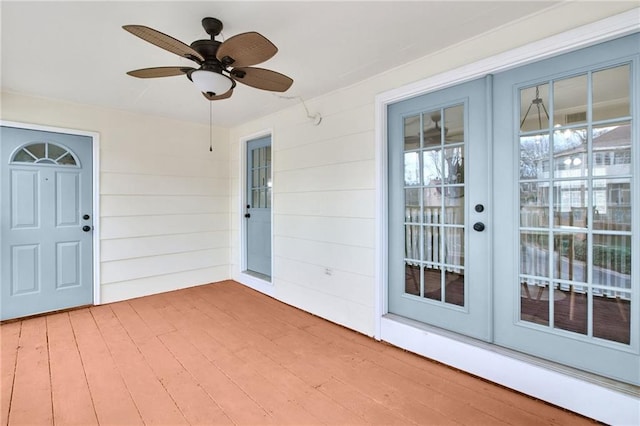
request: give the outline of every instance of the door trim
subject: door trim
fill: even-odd
[[[640,415],[637,411],[637,405],[640,401],[640,389],[631,386],[625,387],[629,392],[621,392],[618,384],[604,379],[589,377],[588,373],[578,372],[549,363],[541,365],[529,359],[522,360],[515,357],[514,353],[496,350],[498,347],[484,345],[477,341],[431,328],[427,330],[415,323],[389,314],[387,297],[388,287],[388,228],[387,205],[388,200],[387,167],[387,108],[390,104],[499,72],[630,34],[640,30],[638,19],[639,7],[632,10],[547,38],[529,44],[423,80],[379,94],[375,99],[376,204],[376,218],[375,256],[377,267],[375,272],[374,337],[378,340],[383,340],[491,381],[609,424],[635,424],[640,422]],[[553,389],[541,385],[540,377],[543,383],[554,383]],[[594,404],[589,401],[607,401],[607,404]],[[578,394],[584,398],[570,398]],[[499,365],[500,369],[489,367]]]
[[[245,207],[247,203],[246,183],[247,175],[247,145],[249,141],[268,136],[271,136],[272,156],[272,184],[275,189],[274,156],[273,144],[274,134],[273,129],[267,128],[239,138],[239,179],[238,187],[240,196],[238,198],[237,211],[239,247],[237,273],[234,279],[247,286],[266,295],[273,296],[274,292],[274,267],[273,257],[274,249],[273,227],[274,207],[274,197],[272,192],[271,209],[271,222],[272,226],[271,233],[271,281],[265,280],[245,272],[247,267],[246,247],[247,225],[244,216]]]
[[[92,248],[93,252],[92,263],[93,276],[92,277],[93,284],[92,288],[93,296],[93,304],[98,306],[101,302],[100,281],[100,218],[99,214],[100,210],[99,206],[100,198],[100,184],[99,180],[100,172],[99,168],[100,136],[98,132],[94,132],[81,130],[28,123],[0,120],[0,125],[7,127],[11,127],[21,129],[51,132],[90,137],[92,141],[92,178],[93,182],[92,189],[92,205],[93,229]]]

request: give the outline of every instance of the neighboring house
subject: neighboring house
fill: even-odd
[[[581,16],[580,5],[567,3],[561,18],[547,13],[526,17],[517,25],[506,26],[352,86],[307,102],[324,116],[316,127],[292,108],[230,129],[214,128],[214,156],[201,143],[209,138],[208,126],[11,93],[3,93],[1,117],[5,124],[30,123],[40,130],[73,129],[94,140],[96,192],[92,197],[95,228],[92,301],[106,303],[230,278],[321,317],[604,422],[640,422],[640,148],[640,8],[618,14],[603,3]],[[260,239],[259,253],[268,253],[268,269],[250,267],[254,254],[246,243],[247,233]],[[247,202],[254,205],[256,215],[265,214],[270,228],[253,230],[245,219]],[[539,96],[552,118],[522,109]],[[622,81],[624,95],[610,98],[602,87]],[[553,134],[571,141],[550,150]],[[548,89],[534,95],[536,84],[556,87],[555,100]],[[545,28],[557,24],[557,30],[540,33],[522,28]],[[560,89],[582,87],[579,97]],[[2,215],[3,229],[8,229],[8,216]]]

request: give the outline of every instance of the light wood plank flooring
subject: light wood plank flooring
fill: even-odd
[[[358,334],[260,294],[234,282],[228,281],[116,303],[6,323],[1,326],[1,424],[20,425],[163,424],[314,425],[318,424],[445,425],[562,425],[595,424],[592,421]]]

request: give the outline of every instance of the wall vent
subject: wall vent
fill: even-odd
[[[580,112],[568,114],[565,115],[565,124],[570,124],[580,122],[585,122],[586,120],[586,111],[584,112]]]

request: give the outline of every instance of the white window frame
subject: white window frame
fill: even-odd
[[[386,211],[388,195],[387,175],[387,105],[485,76],[631,34],[640,30],[639,12],[638,8],[503,53],[378,95],[375,100],[376,182],[376,288],[374,337],[502,385],[609,424],[640,424],[640,390],[635,387],[614,382],[488,344],[437,329],[388,313],[387,299],[388,253],[388,220]]]

